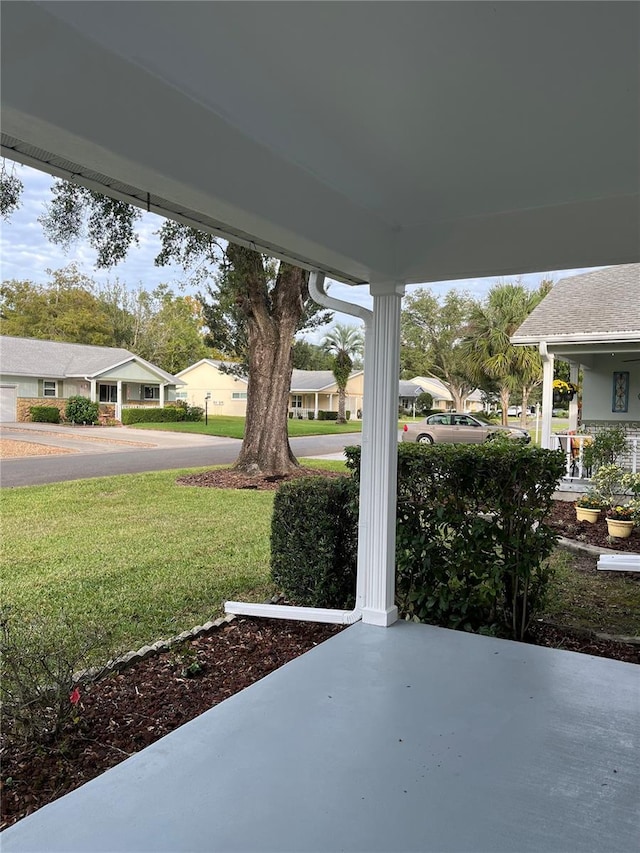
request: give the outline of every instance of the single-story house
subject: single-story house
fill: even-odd
[[[311,371],[294,369],[292,373],[291,388],[289,399],[289,411],[296,417],[307,418],[311,414],[317,418],[319,411],[338,411],[338,387],[333,372],[329,370],[321,371]],[[345,390],[346,396],[345,410],[350,412],[352,417],[361,417],[363,405],[364,387],[364,371],[354,371],[350,376]]]
[[[182,385],[177,394],[178,399],[183,400],[192,405],[206,408],[210,415],[246,416],[246,406],[248,381],[246,376],[228,373],[224,369],[225,363],[219,360],[204,358],[175,374],[181,381]]]
[[[30,407],[37,405],[55,406],[63,413],[68,398],[75,395],[85,396],[100,404],[101,420],[112,419],[120,420],[122,408],[128,406],[146,406],[161,407],[176,400],[176,386],[183,384],[178,378],[125,349],[6,336],[0,336],[0,422],[22,422],[30,420]]]
[[[433,399],[433,408],[448,411],[452,411],[454,408],[453,397],[450,392],[440,380],[434,377],[428,376],[417,376],[408,381],[413,384],[420,386],[422,391],[430,393]],[[484,406],[481,393],[478,389],[473,389],[466,398],[465,403],[464,410],[472,412],[483,410]]]
[[[626,464],[631,468],[640,468],[638,453],[640,446],[640,264],[629,264],[606,268],[560,280],[534,310],[510,339],[517,345],[536,345],[539,349],[543,360],[542,421],[542,443],[544,447],[558,446],[551,429],[554,363],[557,358],[570,364],[570,383],[577,385],[582,370],[581,392],[569,401],[569,428],[574,431],[580,427],[592,434],[614,425],[623,425],[627,434],[630,448]]]
[[[231,374],[225,370],[225,363],[214,359],[203,359],[176,374],[184,384],[177,394],[178,399],[183,399],[192,405],[204,407],[206,401],[209,413],[242,416],[246,415],[246,406],[248,381],[246,376]],[[338,388],[332,371],[312,371],[293,369],[289,401],[289,412],[292,417],[305,418],[318,416],[318,411],[338,411]],[[363,394],[363,371],[356,371],[350,377],[346,390],[346,407],[354,418],[362,410]]]

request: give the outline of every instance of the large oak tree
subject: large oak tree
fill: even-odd
[[[176,260],[193,273],[205,292],[199,295],[205,322],[209,329],[209,343],[236,361],[237,369],[247,368],[248,396],[244,439],[236,467],[249,473],[283,474],[298,466],[289,444],[287,426],[287,403],[292,371],[292,348],[295,333],[302,328],[327,322],[331,315],[319,311],[308,295],[308,272],[284,262],[277,263],[256,251],[232,244],[225,245],[209,234],[172,222],[166,222],[160,230],[162,249],[156,261],[160,265]],[[54,183],[52,199],[41,221],[46,234],[55,243],[66,245],[84,235],[97,251],[97,267],[111,267],[125,256],[131,244],[137,240],[135,228],[140,212],[131,206],[59,179]]]

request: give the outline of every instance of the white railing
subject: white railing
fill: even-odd
[[[551,436],[553,449],[560,449],[565,453],[566,463],[566,471],[564,479],[569,480],[582,480],[591,478],[591,471],[584,463],[584,453],[585,447],[593,442],[593,436],[582,434],[559,434],[555,433]],[[633,437],[627,440],[628,450],[621,460],[623,467],[627,468],[633,473],[638,472],[640,466],[638,437]]]

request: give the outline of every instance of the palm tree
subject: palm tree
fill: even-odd
[[[500,283],[491,288],[485,303],[476,307],[471,315],[468,335],[463,347],[469,357],[469,363],[479,382],[483,375],[494,380],[498,387],[502,408],[502,423],[506,426],[510,394],[518,387],[533,386],[542,371],[541,359],[535,347],[517,347],[511,344],[510,338],[528,315],[547,293],[551,285],[544,281],[537,291],[529,291],[522,285]]]
[[[353,365],[353,357],[362,355],[364,347],[364,337],[361,329],[353,326],[337,324],[324,336],[322,343],[323,349],[334,356],[332,369],[338,388],[338,423],[346,423],[345,409],[346,405],[346,387]]]

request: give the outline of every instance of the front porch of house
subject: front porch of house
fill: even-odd
[[[537,851],[636,851],[640,824],[636,766],[640,688],[635,665],[410,623],[398,623],[384,630],[360,622],[169,735],[83,787],[44,808],[2,833],[3,851],[227,851]]]

